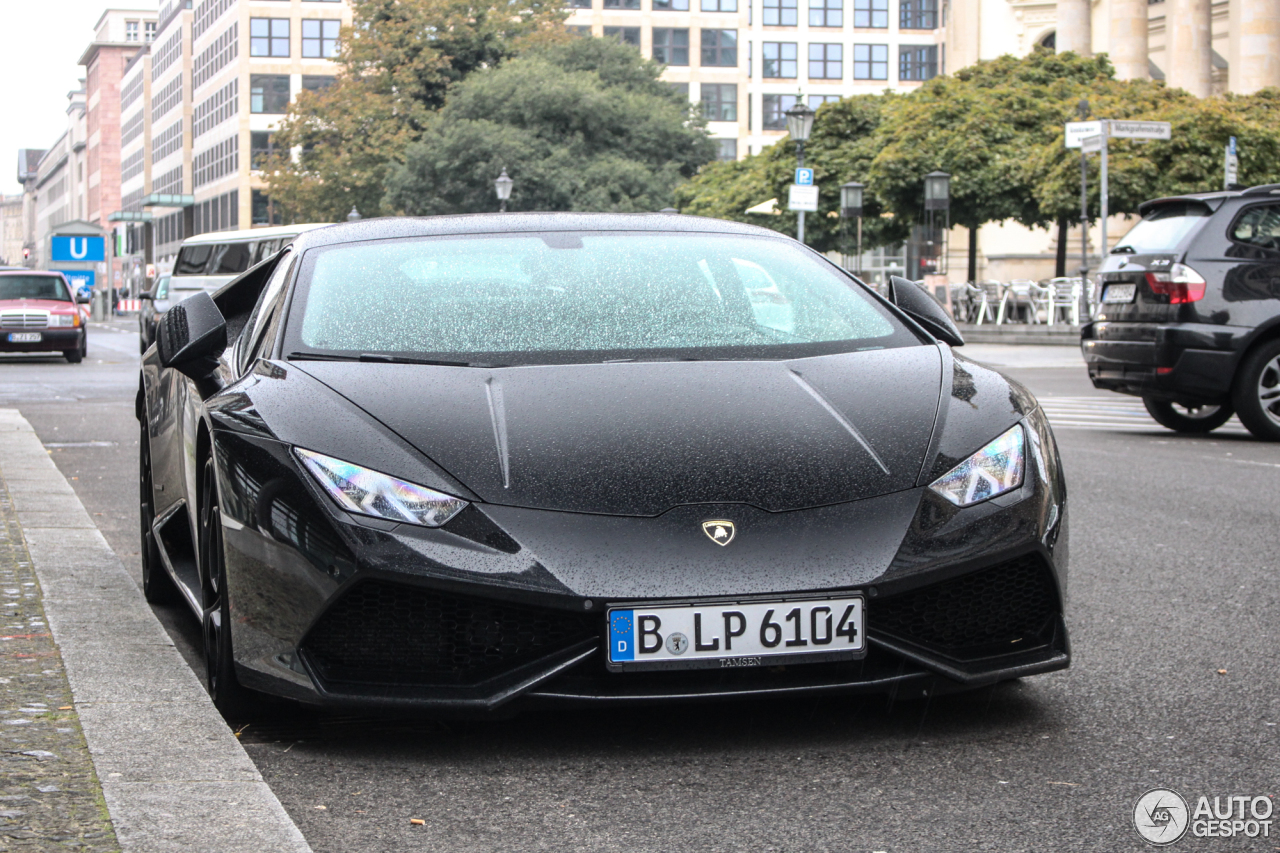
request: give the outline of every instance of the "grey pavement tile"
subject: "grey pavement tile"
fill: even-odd
[[[57,632],[56,639],[63,648],[67,672],[78,702],[104,703],[206,701],[203,689],[191,670],[176,652],[172,645],[150,645],[94,642],[90,643],[74,642],[66,635]]]
[[[261,780],[261,776],[243,749],[233,739],[226,724],[206,699],[202,702],[128,702],[76,705],[100,777],[116,779],[121,782],[252,782]],[[192,750],[198,750],[200,761],[192,762]],[[174,731],[185,735],[179,739],[173,738]],[[73,684],[75,692],[79,698],[79,687]]]
[[[96,529],[96,526],[87,514],[82,511],[78,512],[54,510],[36,511],[16,507],[19,523],[25,527],[38,527],[60,529]]]
[[[130,853],[308,853],[311,849],[263,782],[122,783],[107,777],[103,781],[104,792],[121,845]]]

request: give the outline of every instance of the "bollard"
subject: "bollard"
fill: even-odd
[[[100,290],[96,290],[92,293],[91,306],[91,318],[93,321],[100,322],[107,319],[107,296],[106,292]]]

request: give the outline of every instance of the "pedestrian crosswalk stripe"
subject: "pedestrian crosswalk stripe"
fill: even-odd
[[[1106,431],[1163,432],[1167,430],[1155,422],[1147,412],[1140,399],[1117,395],[1113,396],[1040,396],[1039,401],[1052,426],[1057,429],[1086,429]],[[1215,434],[1249,435],[1247,431],[1234,415],[1227,423],[1215,430]]]

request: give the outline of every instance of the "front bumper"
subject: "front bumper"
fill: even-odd
[[[1251,328],[1192,323],[1164,324],[1119,322],[1096,322],[1084,326],[1081,345],[1091,380],[1097,388],[1144,397],[1148,396],[1187,403],[1216,404],[1229,399],[1236,363]]]
[[[216,432],[237,673],[246,686],[308,703],[337,707],[493,713],[528,704],[602,704],[835,692],[940,691],[964,689],[1069,666],[1070,652],[1063,618],[1067,559],[1065,494],[1052,437],[1040,416],[1029,417],[1028,477],[1020,490],[960,511],[923,487],[842,506],[756,516],[739,506],[747,530],[773,531],[734,555],[733,572],[709,569],[692,556],[680,563],[661,549],[674,530],[695,529],[680,507],[654,519],[625,519],[473,506],[441,529],[409,528],[339,513],[302,475],[283,444]],[[653,597],[660,582],[668,597],[723,595],[727,583],[744,596],[857,592],[866,596],[869,651],[864,660],[765,667],[618,674],[608,672],[603,661],[607,608]],[[565,551],[566,531],[576,533],[583,550]],[[563,526],[552,538],[537,538],[555,525]],[[875,563],[854,564],[871,551]],[[719,560],[729,551],[704,551]]]
[[[4,328],[0,330],[0,353],[17,353],[62,352],[81,349],[84,333],[83,327],[77,328],[50,328],[25,330]],[[37,332],[42,336],[39,342],[19,343],[10,341],[10,334],[21,334],[29,332]]]

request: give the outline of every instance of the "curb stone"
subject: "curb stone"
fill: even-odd
[[[126,853],[311,853],[307,843],[208,698],[204,690],[142,598],[141,593],[99,531],[25,419],[14,409],[0,409],[0,480],[7,489],[41,588],[48,626],[59,648],[81,725],[120,847]]]

